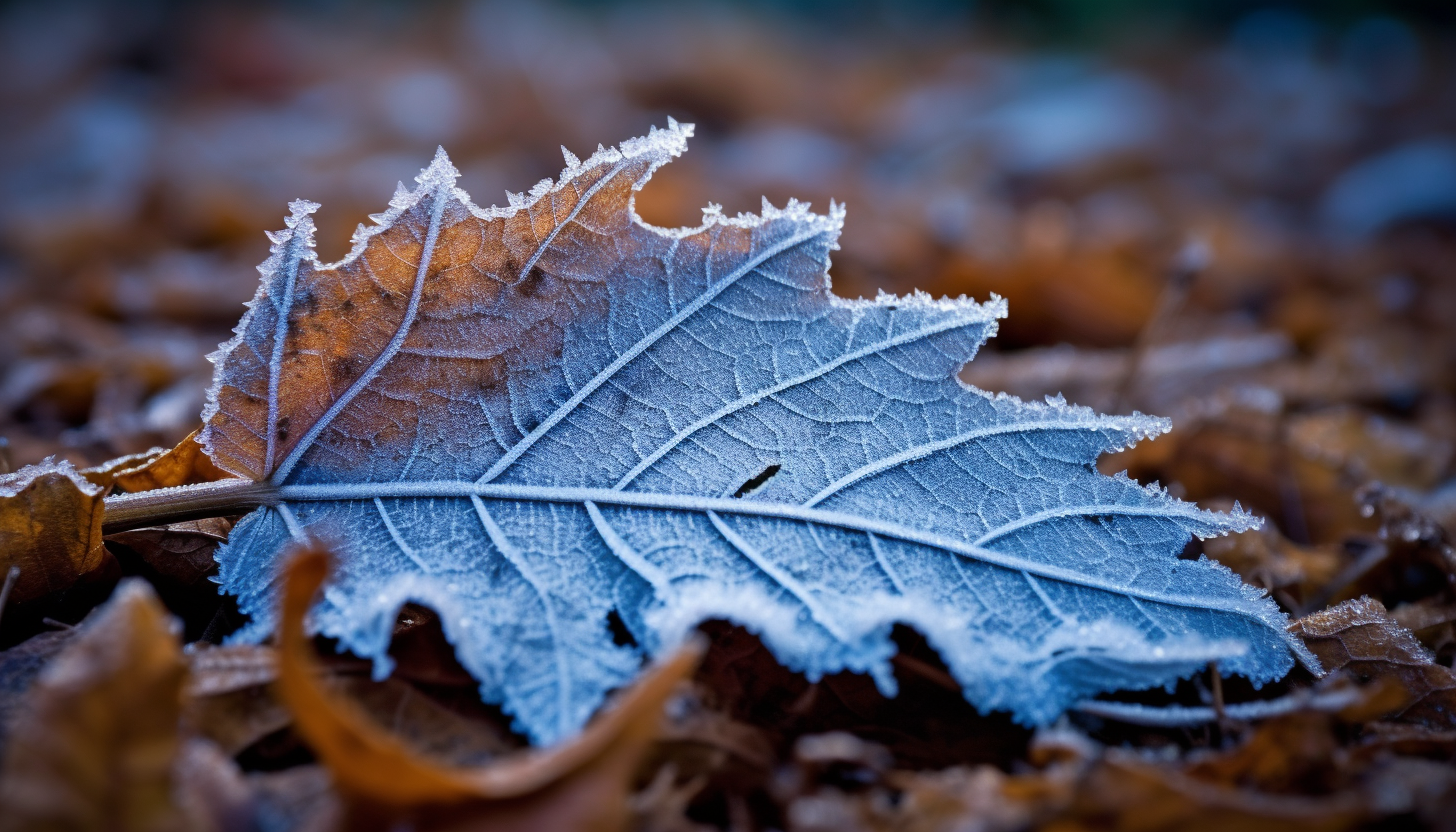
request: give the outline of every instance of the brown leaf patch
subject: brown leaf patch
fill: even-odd
[[[109,534],[105,540],[125,546],[138,554],[141,560],[161,574],[184,585],[191,585],[209,574],[215,569],[214,552],[226,540],[232,524],[226,518],[206,518],[156,527],[147,527]]]
[[[178,726],[186,668],[174,624],[147,584],[128,580],[119,585],[113,597],[40,676],[29,695],[25,717],[16,721],[5,758],[0,829],[79,829],[156,830],[184,828],[173,802],[173,762],[181,744]]]
[[[11,567],[19,567],[19,576],[10,596],[11,602],[25,602],[70,588],[79,578],[100,568],[107,558],[101,535],[104,489],[87,481],[69,462],[46,461],[0,477],[0,580]]]
[[[1305,617],[1291,625],[1291,630],[1300,635],[1328,670],[1347,669],[1364,680],[1392,679],[1403,687],[1409,696],[1402,708],[1392,716],[1399,721],[1417,723],[1436,730],[1456,728],[1456,676],[1451,669],[1436,663],[1434,654],[1409,631],[1393,620],[1379,601],[1362,597]]]
[[[200,430],[195,430],[172,449],[153,456],[152,451],[138,459],[136,464],[116,469],[111,475],[117,487],[128,492],[135,492],[215,481],[232,476],[216,466],[203,450],[197,439]]]
[[[658,732],[661,708],[676,684],[697,664],[699,649],[687,649],[652,670],[575,740],[552,749],[516,754],[479,767],[452,767],[428,758],[370,720],[359,705],[319,684],[317,664],[303,630],[304,617],[327,573],[329,556],[322,549],[306,549],[295,556],[287,569],[280,632],[279,696],[294,715],[296,728],[327,767],[345,800],[350,828],[387,827],[392,819],[414,818],[419,828],[454,828],[602,830],[620,829],[627,816],[627,792],[638,762]]]

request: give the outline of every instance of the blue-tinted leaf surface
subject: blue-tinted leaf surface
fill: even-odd
[[[1190,535],[1213,536],[1254,525],[1247,514],[1217,515],[1092,467],[1098,456],[1169,429],[1163,419],[1106,416],[1060,402],[1029,403],[968,388],[955,377],[1006,312],[1004,303],[907,297],[848,302],[831,294],[827,269],[844,211],[818,216],[799,204],[732,219],[709,209],[700,228],[665,230],[645,226],[632,211],[632,196],[657,167],[682,151],[692,128],[675,124],[569,167],[501,210],[474,207],[442,152],[338,264],[320,265],[313,253],[312,203],[296,203],[235,338],[219,350],[202,441],[223,468],[280,485],[284,502],[243,519],[220,554],[223,583],[253,618],[245,639],[271,632],[276,562],[289,537],[321,532],[343,542],[342,564],[311,622],[388,673],[387,647],[398,606],[410,600],[436,607],[462,662],[538,743],[574,734],[610,691],[704,618],[727,618],[753,629],[785,664],[813,676],[845,669],[866,672],[892,692],[890,627],[902,621],[926,634],[974,704],[1039,724],[1090,693],[1165,684],[1214,660],[1261,683],[1281,676],[1301,650],[1274,604],[1218,564],[1177,558]],[[616,610],[638,646],[615,645],[607,617]]]

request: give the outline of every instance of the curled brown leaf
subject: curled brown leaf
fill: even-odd
[[[328,769],[350,808],[349,824],[384,824],[388,819],[411,818],[422,828],[605,830],[620,829],[627,815],[627,793],[637,764],[658,732],[662,706],[677,684],[697,665],[701,649],[691,645],[651,670],[575,740],[555,748],[523,752],[476,767],[451,767],[426,757],[371,721],[359,706],[320,683],[318,665],[303,629],[305,615],[329,570],[329,554],[320,547],[301,550],[287,566],[280,631],[278,695],[293,714],[296,729]]]
[[[135,492],[215,481],[232,476],[217,467],[206,454],[196,439],[199,432],[195,430],[172,449],[158,454],[151,452],[137,459],[137,464],[119,468],[112,473],[115,485],[128,492]]]
[[[69,462],[49,460],[0,477],[0,576],[14,566],[20,569],[9,600],[17,604],[67,589],[82,576],[101,568],[107,557],[102,541],[103,499],[105,489],[86,480]]]

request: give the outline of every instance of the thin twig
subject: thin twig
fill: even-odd
[[[919,659],[898,653],[891,658],[893,664],[924,678],[939,686],[958,693],[962,691],[961,685],[950,674]]]
[[[75,625],[64,622],[48,617],[42,618],[42,623],[47,626],[60,630],[68,630],[73,629]]]
[[[1307,600],[1300,611],[1301,617],[1326,607],[1333,598],[1349,587],[1389,557],[1389,547],[1381,541],[1367,542],[1365,550],[1354,562],[1349,564],[1318,590]]]
[[[3,587],[0,587],[0,620],[3,620],[3,613],[13,588],[18,581],[20,570],[20,566],[12,565],[7,572]]]
[[[277,489],[270,483],[239,479],[226,479],[213,482],[110,496],[105,499],[103,534],[110,534],[131,529],[197,519],[247,513],[261,506],[277,504]]]
[[[1132,703],[1091,700],[1077,704],[1073,709],[1089,715],[1125,723],[1155,727],[1187,727],[1217,722],[1221,718],[1215,708],[1179,706],[1157,707]],[[1261,720],[1293,713],[1303,709],[1325,712],[1339,711],[1362,700],[1364,693],[1355,687],[1314,694],[1300,692],[1276,699],[1223,705],[1225,718],[1243,722]]]
[[[1222,687],[1221,676],[1217,661],[1209,661],[1209,672],[1211,684],[1212,700],[1212,706],[1217,717],[1219,724],[1222,725],[1227,721],[1228,717],[1225,705]]]
[[[1186,243],[1177,254],[1169,271],[1167,280],[1152,314],[1140,331],[1133,345],[1122,377],[1115,391],[1111,409],[1119,413],[1130,406],[1140,371],[1150,349],[1157,341],[1166,323],[1184,304],[1191,288],[1197,278],[1209,266],[1210,252],[1206,243],[1199,239],[1193,239]]]

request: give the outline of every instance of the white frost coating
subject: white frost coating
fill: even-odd
[[[1213,661],[1260,684],[1283,676],[1295,658],[1319,668],[1272,601],[1216,562],[1179,560],[1185,542],[1258,526],[1248,513],[1215,514],[1176,500],[1159,487],[1097,473],[1096,458],[1168,431],[1169,421],[1143,415],[1103,416],[1055,397],[1041,404],[969,388],[956,376],[1007,313],[1005,300],[934,299],[923,293],[853,301],[832,296],[827,268],[845,217],[838,203],[820,216],[798,201],[731,218],[711,204],[696,228],[651,228],[634,213],[631,194],[685,146],[692,126],[675,124],[581,160],[563,148],[566,170],[498,208],[479,209],[454,184],[458,174],[441,151],[413,191],[402,189],[338,265],[313,260],[311,206],[297,208],[262,269],[265,283],[232,340],[218,352],[209,431],[217,392],[235,386],[241,354],[272,354],[287,322],[263,306],[285,296],[290,265],[306,261],[315,274],[352,262],[408,211],[425,249],[405,323],[324,420],[347,420],[361,397],[431,367],[441,376],[390,439],[312,428],[273,476],[284,502],[240,521],[220,556],[222,582],[254,620],[239,638],[265,638],[274,627],[276,557],[289,536],[320,532],[343,542],[340,567],[310,623],[389,672],[388,643],[399,605],[412,600],[436,608],[461,661],[536,743],[558,742],[581,727],[609,692],[706,618],[727,618],[757,632],[782,663],[815,677],[845,669],[868,674],[893,694],[891,628],[901,622],[922,631],[979,708],[1010,710],[1022,723],[1041,724],[1101,691],[1168,685]],[[533,313],[560,329],[560,349],[545,357],[481,335],[516,330],[518,309],[480,307],[473,337],[410,341],[415,303],[428,293],[430,243],[441,224],[500,223],[524,210],[552,220],[509,240],[514,271],[492,277],[509,293],[536,271],[559,291]],[[452,385],[485,360],[514,368],[504,383]],[[617,613],[637,645],[616,645],[606,622]]]
[[[70,461],[53,457],[48,457],[40,462],[0,476],[0,497],[14,497],[29,487],[40,477],[49,474],[59,474],[70,480],[81,493],[89,497],[99,496],[105,489],[101,485],[90,483]]]

